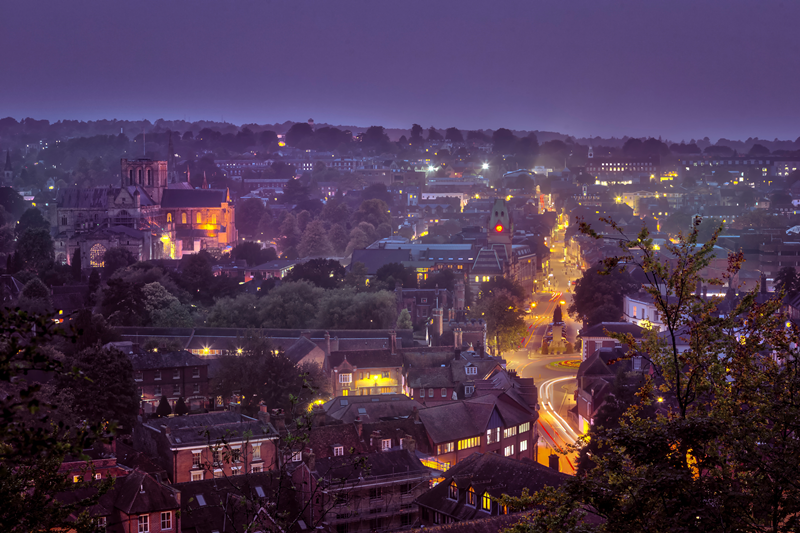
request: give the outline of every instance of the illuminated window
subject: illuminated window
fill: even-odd
[[[449,453],[454,451],[454,443],[452,442],[448,442],[448,443],[437,445],[437,455],[441,455],[445,453]]]
[[[259,444],[254,444],[252,447],[252,456],[253,460],[260,460],[261,458],[261,445]]]
[[[197,212],[196,215],[196,222],[197,224],[201,224],[202,222],[202,214],[201,212]]]
[[[172,213],[167,213],[167,222],[172,222],[173,220]]]
[[[519,427],[519,433],[522,434],[530,430],[530,422],[525,422],[527,423],[520,424]]]
[[[526,440],[524,440],[520,442],[519,448],[520,452],[526,451],[527,449],[527,445],[528,441]]]
[[[491,506],[492,502],[491,498],[489,494],[485,492],[482,496],[481,503],[481,507],[482,509],[487,511],[491,511]]]
[[[448,498],[454,500],[458,500],[458,488],[455,482],[456,481],[452,481],[448,488]]]
[[[187,214],[185,213],[181,213],[181,223],[183,224],[187,224]]]
[[[504,434],[503,438],[506,439],[516,435],[517,428],[518,427],[514,426],[509,428],[504,429]]]
[[[472,448],[480,446],[480,437],[471,437],[473,438],[463,439],[458,442],[458,449],[461,450]]]
[[[476,506],[476,496],[475,491],[473,487],[469,487],[467,491],[467,505],[474,506],[472,507]]]
[[[504,455],[507,457],[513,455],[514,453],[514,445],[510,445],[510,446],[505,447],[504,451]]]
[[[339,382],[342,383],[351,383],[352,381],[352,374],[350,373],[343,373],[339,375]]]
[[[100,268],[104,267],[104,257],[106,250],[104,246],[98,243],[92,246],[90,250],[90,264],[92,268]]]
[[[486,434],[487,438],[487,445],[499,442],[500,438],[500,427],[487,430]]]

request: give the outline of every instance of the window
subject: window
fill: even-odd
[[[473,366],[469,366],[467,367],[466,368],[466,374],[469,375],[477,375],[477,367]]]
[[[149,533],[149,515],[138,515],[138,533]]]
[[[350,373],[343,373],[339,375],[339,382],[342,383],[351,383],[352,381],[352,374]]]
[[[201,463],[201,452],[197,451],[197,452],[193,451],[192,454],[192,467],[195,468],[199,468]]]
[[[261,458],[261,445],[259,444],[253,444],[252,447],[252,456],[253,460],[260,460]]]
[[[486,441],[487,445],[499,442],[500,438],[500,429],[498,426],[497,428],[489,429],[486,434],[487,438]]]
[[[441,397],[444,398],[445,398],[447,394],[447,390],[446,388],[442,388],[441,391]]]
[[[167,213],[167,222],[172,222],[173,220],[172,213]]]
[[[173,388],[173,394],[175,395],[179,395],[180,393],[180,386],[179,384],[175,384]]]
[[[241,449],[238,447],[230,449],[230,453],[231,457],[231,461],[236,463],[241,462]]]
[[[93,268],[104,268],[104,256],[107,249],[101,244],[97,243],[91,247],[90,252],[90,266]]]
[[[525,422],[527,423],[520,424],[519,427],[519,433],[522,434],[530,430],[530,422]]]
[[[73,476],[73,482],[75,483],[79,483],[83,481],[83,479],[81,475],[77,475]]]
[[[98,529],[105,530],[107,526],[107,517],[98,517],[95,519]]]
[[[383,439],[381,445],[381,449],[384,451],[389,450],[391,447],[391,443],[392,443],[391,439]]]
[[[180,370],[178,369],[174,369],[173,372],[173,379],[180,379]]]
[[[215,466],[220,464],[221,462],[221,453],[219,449],[214,449],[212,452],[213,463]]]
[[[192,377],[196,379],[199,378],[200,378],[200,371],[199,367],[194,367],[192,371]]]
[[[465,395],[470,395],[474,393],[474,386],[465,386]]]
[[[382,374],[382,378],[390,378],[390,372],[388,371],[383,371]]]
[[[66,225],[68,224],[68,220],[66,216],[62,216],[61,223],[62,225]]]
[[[454,442],[449,442],[447,443],[438,445],[437,448],[437,455],[441,455],[445,453],[449,453],[454,451]]]
[[[193,394],[199,394],[200,392],[200,384],[198,383],[194,383],[193,386]]]
[[[187,215],[184,211],[184,213],[181,213],[181,223],[183,224],[187,224]]]
[[[143,372],[141,371],[137,371],[134,373],[134,377],[135,381],[143,381]]]
[[[252,472],[253,473],[260,473],[264,470],[263,469],[262,465],[256,465],[258,466],[253,466],[251,470]]]
[[[97,473],[94,475],[94,479],[96,480],[100,480],[102,477],[101,473]]]
[[[334,449],[334,456],[343,456],[344,454],[344,450],[343,446],[335,446]]]
[[[491,507],[492,501],[490,495],[486,492],[484,492],[481,499],[481,507],[482,509],[490,512],[491,511]]]
[[[506,446],[504,449],[504,455],[507,457],[513,455],[514,455],[514,445],[509,445],[511,446]]]
[[[472,437],[474,438],[463,439],[458,441],[458,449],[460,450],[467,449],[480,446],[480,437]]]
[[[291,460],[293,462],[298,462],[302,461],[302,451],[297,451],[292,453]]]
[[[451,482],[448,488],[448,498],[452,500],[458,500],[458,488],[455,481],[451,481]]]
[[[231,468],[231,475],[234,476],[241,475],[241,471],[242,467],[240,466],[235,466]]]
[[[162,391],[161,386],[157,385],[154,388],[154,396],[157,397],[158,397],[162,396]]]
[[[192,471],[191,474],[191,481],[199,481],[203,479],[203,472],[201,471]]]
[[[434,396],[434,391],[432,388],[428,390],[428,397],[433,398]]]
[[[369,491],[369,496],[370,500],[374,500],[381,499],[382,497],[382,489],[379,487],[375,488],[371,488]]]
[[[504,434],[503,438],[506,439],[515,436],[517,431],[517,426],[513,426],[508,428],[504,429]]]
[[[197,224],[201,224],[202,222],[202,216],[201,212],[197,212],[196,215],[196,222]]]
[[[164,530],[172,529],[172,513],[170,510],[165,512],[161,512],[161,529]]]
[[[476,496],[475,491],[473,487],[469,487],[467,490],[467,505],[469,505],[475,507],[476,505]]]
[[[522,452],[527,450],[527,445],[528,441],[526,440],[524,440],[520,442],[519,447],[519,451]]]
[[[213,473],[213,477],[216,479],[219,479],[224,477],[224,474],[222,469],[215,469]]]

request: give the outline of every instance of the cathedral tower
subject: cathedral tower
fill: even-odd
[[[506,257],[511,258],[511,248],[513,232],[513,222],[504,199],[496,199],[492,208],[488,221],[488,243],[490,247],[496,244],[502,244],[506,249]]]

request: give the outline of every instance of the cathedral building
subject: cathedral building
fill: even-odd
[[[212,253],[220,253],[235,244],[237,237],[234,222],[234,209],[227,189],[194,189],[187,183],[169,183],[168,162],[145,159],[128,160],[121,159],[120,187],[101,187],[89,189],[67,188],[59,190],[54,221],[56,257],[58,262],[69,263],[76,249],[80,249],[81,265],[102,268],[105,251],[113,247],[125,247],[139,260],[174,259],[205,249]]]

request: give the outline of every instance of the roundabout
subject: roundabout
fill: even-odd
[[[571,372],[576,372],[581,364],[581,360],[577,359],[578,360],[568,360],[556,361],[548,364],[547,368],[554,370],[566,371]]]

